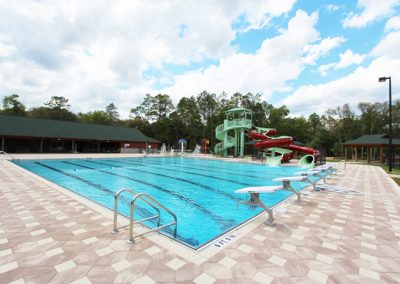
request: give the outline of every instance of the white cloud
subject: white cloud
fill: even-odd
[[[360,102],[383,102],[388,100],[387,95],[387,89],[378,83],[378,78],[387,74],[394,74],[394,71],[400,69],[400,59],[394,60],[388,60],[384,58],[380,58],[373,61],[368,68],[359,67],[354,73],[337,80],[325,84],[302,86],[295,91],[292,95],[280,102],[286,105],[291,111],[291,115],[303,115],[307,116],[313,112],[323,114],[327,109],[349,103],[353,110],[357,110],[357,104]],[[400,95],[398,92],[393,94],[393,99],[399,99]],[[400,84],[396,83],[393,87],[399,88]]]
[[[262,93],[265,100],[275,92],[289,91],[289,87],[285,84],[289,80],[296,79],[304,68],[304,64],[302,59],[303,53],[303,47],[319,39],[319,34],[315,27],[318,18],[317,14],[313,14],[309,15],[303,11],[297,11],[296,15],[289,21],[287,29],[282,31],[279,35],[265,40],[258,51],[254,54],[244,54],[240,53],[229,56],[221,60],[218,66],[213,65],[206,69],[181,75],[176,77],[174,85],[163,90],[163,92],[173,95],[177,99],[183,96],[195,95],[204,90],[211,92],[220,93],[224,91],[228,93],[233,93],[238,91],[243,93],[250,92],[257,93]]]
[[[341,9],[341,6],[332,4],[329,4],[325,6],[325,9],[328,11],[333,12],[338,10]]]
[[[11,45],[4,42],[0,42],[0,58],[4,57],[8,57],[12,55],[16,50],[14,46]]]
[[[396,16],[389,19],[386,23],[385,27],[385,31],[387,31],[400,30],[400,16]]]
[[[53,95],[61,95],[69,98],[74,111],[85,111],[101,108],[111,102],[116,103],[122,113],[127,114],[130,108],[139,102],[146,92],[158,91],[151,88],[155,79],[144,74],[150,70],[163,68],[165,63],[189,65],[194,62],[201,62],[205,59],[217,60],[235,55],[236,49],[231,44],[240,30],[235,30],[235,25],[239,20],[245,27],[255,29],[263,27],[274,17],[283,15],[291,10],[296,0],[275,1],[271,0],[260,0],[242,1],[238,0],[214,1],[114,1],[98,0],[95,5],[89,1],[24,1],[3,1],[0,7],[0,94],[20,93],[23,102],[30,106],[36,106],[46,101]]]
[[[400,4],[400,0],[386,0],[382,1],[372,0],[358,0],[358,7],[363,11],[359,14],[353,13],[354,12],[349,13],[343,23],[343,27],[356,28],[360,28],[364,27],[374,21],[379,19],[390,15],[394,13],[395,7]]]
[[[296,0],[274,1],[259,1],[254,0],[250,1],[241,1],[244,8],[244,12],[243,14],[245,19],[248,23],[248,26],[241,30],[243,32],[252,29],[260,29],[267,25],[272,17],[280,16],[285,14],[291,10],[293,5],[295,4]],[[230,1],[225,2],[229,5],[231,5]],[[235,0],[239,2],[241,0]],[[266,10],[269,13],[265,13]]]
[[[337,106],[341,106],[345,103],[349,103],[355,111],[359,102],[383,102],[388,100],[387,93],[387,87],[382,86],[383,84],[378,83],[378,78],[384,76],[395,76],[392,74],[397,74],[400,69],[400,54],[396,51],[400,50],[400,31],[388,34],[371,52],[370,56],[374,58],[368,67],[359,67],[352,73],[342,78],[323,84],[302,86],[295,90],[293,94],[282,100],[279,104],[285,104],[291,111],[291,115],[308,115],[313,112],[321,114],[325,112],[328,108],[334,108]],[[400,80],[392,80],[393,100],[400,99]]]
[[[384,37],[378,45],[374,47],[370,53],[371,56],[378,57],[383,57],[389,59],[398,59],[400,56],[399,52],[400,48],[400,31],[396,31],[388,34]],[[399,71],[397,70],[396,74]]]
[[[305,46],[303,50],[305,54],[305,56],[302,61],[306,64],[315,64],[316,60],[322,56],[326,55],[327,54],[333,49],[339,46],[344,42],[346,41],[346,39],[342,37],[330,37],[323,39],[320,43],[316,44],[310,44]]]
[[[336,70],[339,69],[345,68],[352,65],[357,65],[361,64],[364,60],[366,56],[361,54],[354,53],[350,50],[347,50],[343,53],[338,54],[340,58],[339,62],[335,63],[325,64],[327,65],[322,65],[318,68],[322,76],[326,76],[329,70],[332,69]]]

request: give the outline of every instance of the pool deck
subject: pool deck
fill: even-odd
[[[40,178],[4,160],[0,161],[0,283],[206,283],[400,283],[400,189],[395,183],[381,168],[367,165],[348,164],[338,179],[329,183],[359,190],[365,195],[338,194],[321,191],[303,195],[301,204],[296,204],[293,197],[282,205],[287,211],[275,214],[276,226],[268,226],[263,223],[268,217],[264,214],[235,231],[235,236],[229,240],[224,237],[224,243],[219,248],[212,244],[208,248],[195,252],[155,233],[132,244],[127,243],[127,230],[112,235],[112,213]],[[17,158],[44,158],[39,155],[24,155]]]

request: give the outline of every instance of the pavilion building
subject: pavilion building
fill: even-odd
[[[160,141],[146,136],[139,130],[135,128],[120,127],[67,121],[0,115],[0,150],[9,153],[138,153],[145,149],[150,152],[157,151],[161,143]]]
[[[389,134],[376,134],[374,135],[363,135],[355,139],[347,141],[342,144],[344,148],[345,160],[349,159],[349,158],[356,161],[361,160],[365,160],[369,163],[372,161],[379,161],[380,163],[384,163],[386,159],[389,148]],[[400,148],[400,139],[392,138],[392,143],[395,160],[396,163],[396,149]]]

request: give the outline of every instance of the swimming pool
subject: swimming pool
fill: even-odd
[[[271,182],[274,178],[293,175],[302,169],[295,167],[268,167],[260,164],[226,162],[218,160],[210,160],[194,158],[170,157],[145,157],[141,158],[111,158],[89,159],[39,160],[14,160],[16,164],[59,185],[113,210],[114,194],[123,188],[129,188],[137,192],[145,192],[175,213],[178,219],[177,235],[176,239],[188,246],[197,249],[262,212],[260,208],[242,204],[237,207],[237,201],[245,200],[248,196],[235,194],[235,190],[245,187],[278,184]],[[262,199],[268,206],[272,206],[291,196],[290,192],[280,191],[275,193],[263,194]],[[127,194],[122,194],[117,211],[125,216],[129,216],[129,203],[132,197]],[[143,204],[138,204],[135,218],[142,218],[154,214],[151,209]],[[293,184],[296,190],[300,190],[305,187],[306,183],[297,182]],[[160,222],[165,224],[172,221],[167,214]],[[167,235],[171,235],[172,231],[171,227],[161,232]]]

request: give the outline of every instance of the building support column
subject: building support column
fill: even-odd
[[[2,137],[1,142],[1,151],[5,151],[5,137]]]
[[[223,132],[224,130],[223,147],[224,148],[223,155],[225,157],[227,157],[227,152],[228,154],[226,146],[228,142],[228,133],[227,129],[228,125],[228,121],[226,118],[224,121]],[[211,138],[210,139],[211,141]]]
[[[380,147],[380,163],[383,163],[383,149],[382,145],[378,146]]]
[[[240,157],[243,158],[244,156],[244,132],[242,129],[240,132]]]
[[[370,146],[367,146],[367,163],[370,163],[370,159],[371,161],[370,156]]]
[[[344,158],[346,162],[347,160],[347,147],[344,147]]]
[[[355,153],[355,160],[357,163],[358,159],[358,150],[357,145],[354,149]]]
[[[237,129],[235,129],[235,141],[236,145],[235,146],[235,150],[233,154],[234,157],[238,157],[239,155],[239,146],[240,148],[239,141],[239,134]]]

